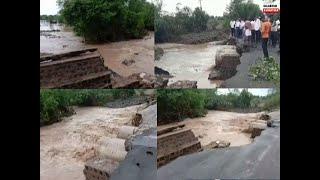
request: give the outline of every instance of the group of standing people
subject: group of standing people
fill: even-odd
[[[272,47],[276,47],[277,43],[279,43],[279,51],[280,49],[280,20],[272,21],[267,17],[266,16],[263,20],[259,17],[254,20],[249,21],[249,20],[244,21],[244,20],[239,19],[235,21],[234,20],[230,21],[231,32],[231,36],[240,39],[244,39],[244,42],[249,44],[250,45],[257,44],[261,42],[262,42],[262,47],[264,55],[264,57],[268,58],[269,57],[268,52],[268,45],[269,39],[271,40],[270,45],[271,43]]]

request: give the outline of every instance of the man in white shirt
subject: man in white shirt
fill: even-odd
[[[231,20],[230,23],[231,32],[231,36],[234,37],[235,35],[235,21],[233,20]]]
[[[251,25],[251,40],[252,44],[254,44],[256,40],[255,35],[255,27],[254,29],[255,25],[255,22],[253,18],[251,22],[250,21]]]
[[[240,25],[240,37],[243,38],[244,36],[245,27],[244,29],[245,25],[245,24],[244,20],[241,20]]]
[[[235,23],[235,33],[237,38],[239,38],[240,34],[240,20],[238,19]]]
[[[259,43],[261,40],[261,30],[260,32],[261,24],[260,17],[258,18],[256,18],[255,23],[254,30],[255,28],[256,43]]]
[[[251,28],[251,23],[248,19],[246,22],[245,20],[245,27],[244,25],[245,30],[244,33],[245,31],[244,36],[245,34],[245,40],[244,38],[246,45],[247,43],[250,47],[251,45],[251,38],[252,34],[251,32],[252,26]]]

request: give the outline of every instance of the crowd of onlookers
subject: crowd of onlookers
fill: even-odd
[[[280,49],[280,20],[278,20],[272,21],[269,17],[265,17],[265,18],[261,20],[260,16],[254,20],[246,20],[246,21],[239,19],[235,21],[235,20],[230,21],[231,32],[231,36],[235,37],[239,39],[243,39],[245,43],[254,46],[259,43],[260,43],[261,41],[264,54],[265,57],[269,57],[268,54],[268,49],[267,51],[268,44],[272,46],[272,47],[276,47],[277,44],[279,44],[279,51]]]

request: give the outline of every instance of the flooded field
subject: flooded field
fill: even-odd
[[[203,44],[191,45],[173,44],[165,43],[158,46],[164,49],[164,55],[160,59],[160,60],[155,62],[155,65],[167,71],[175,77],[169,79],[169,84],[170,84],[179,80],[188,80],[197,81],[198,88],[215,88],[221,82],[207,80],[211,69],[215,64],[215,55],[217,50],[220,46],[213,43],[207,43]]]
[[[40,21],[40,53],[45,54],[56,54],[85,48],[85,45],[82,38],[75,35],[73,31],[69,28],[61,24],[54,24],[44,21]]]
[[[98,48],[99,52],[104,59],[104,63],[107,67],[121,76],[125,77],[137,73],[145,72],[150,74],[154,74],[154,32],[149,32],[144,38],[110,43],[96,44],[86,44],[83,38],[76,36],[72,29],[61,24],[52,24],[45,21],[40,21],[40,55],[57,54],[65,52],[87,48]],[[127,61],[133,62],[128,65],[122,62]]]

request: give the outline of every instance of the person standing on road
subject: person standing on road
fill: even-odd
[[[271,24],[269,18],[265,18],[263,23],[262,24],[261,30],[262,38],[262,45],[263,53],[265,58],[269,58],[268,51],[268,41],[270,36],[271,30]]]
[[[245,23],[245,41],[250,47],[251,43],[250,44],[251,41],[251,35],[252,37],[251,30],[251,23],[248,19]]]
[[[244,36],[245,27],[244,29],[245,25],[245,21],[243,20],[241,20],[240,25],[240,30],[241,34],[240,32],[241,36],[239,37],[243,38]]]
[[[255,22],[255,26],[254,27],[255,31],[256,43],[259,43],[261,40],[261,31],[260,30],[261,26],[261,22],[259,18],[256,18]]]
[[[279,48],[279,53],[280,51],[280,19],[276,21],[277,27],[278,36]]]
[[[254,44],[256,40],[255,41],[256,36],[255,35],[255,30],[254,26],[255,28],[255,23],[254,19],[252,19],[251,24],[251,40],[252,44]]]
[[[275,48],[277,43],[278,37],[278,27],[275,20],[274,22],[273,20],[271,30],[271,38],[270,36],[272,47]]]
[[[235,21],[233,20],[230,21],[231,35],[233,37],[235,37]]]
[[[240,34],[240,19],[238,19],[235,23],[235,33],[237,38],[239,38]]]

